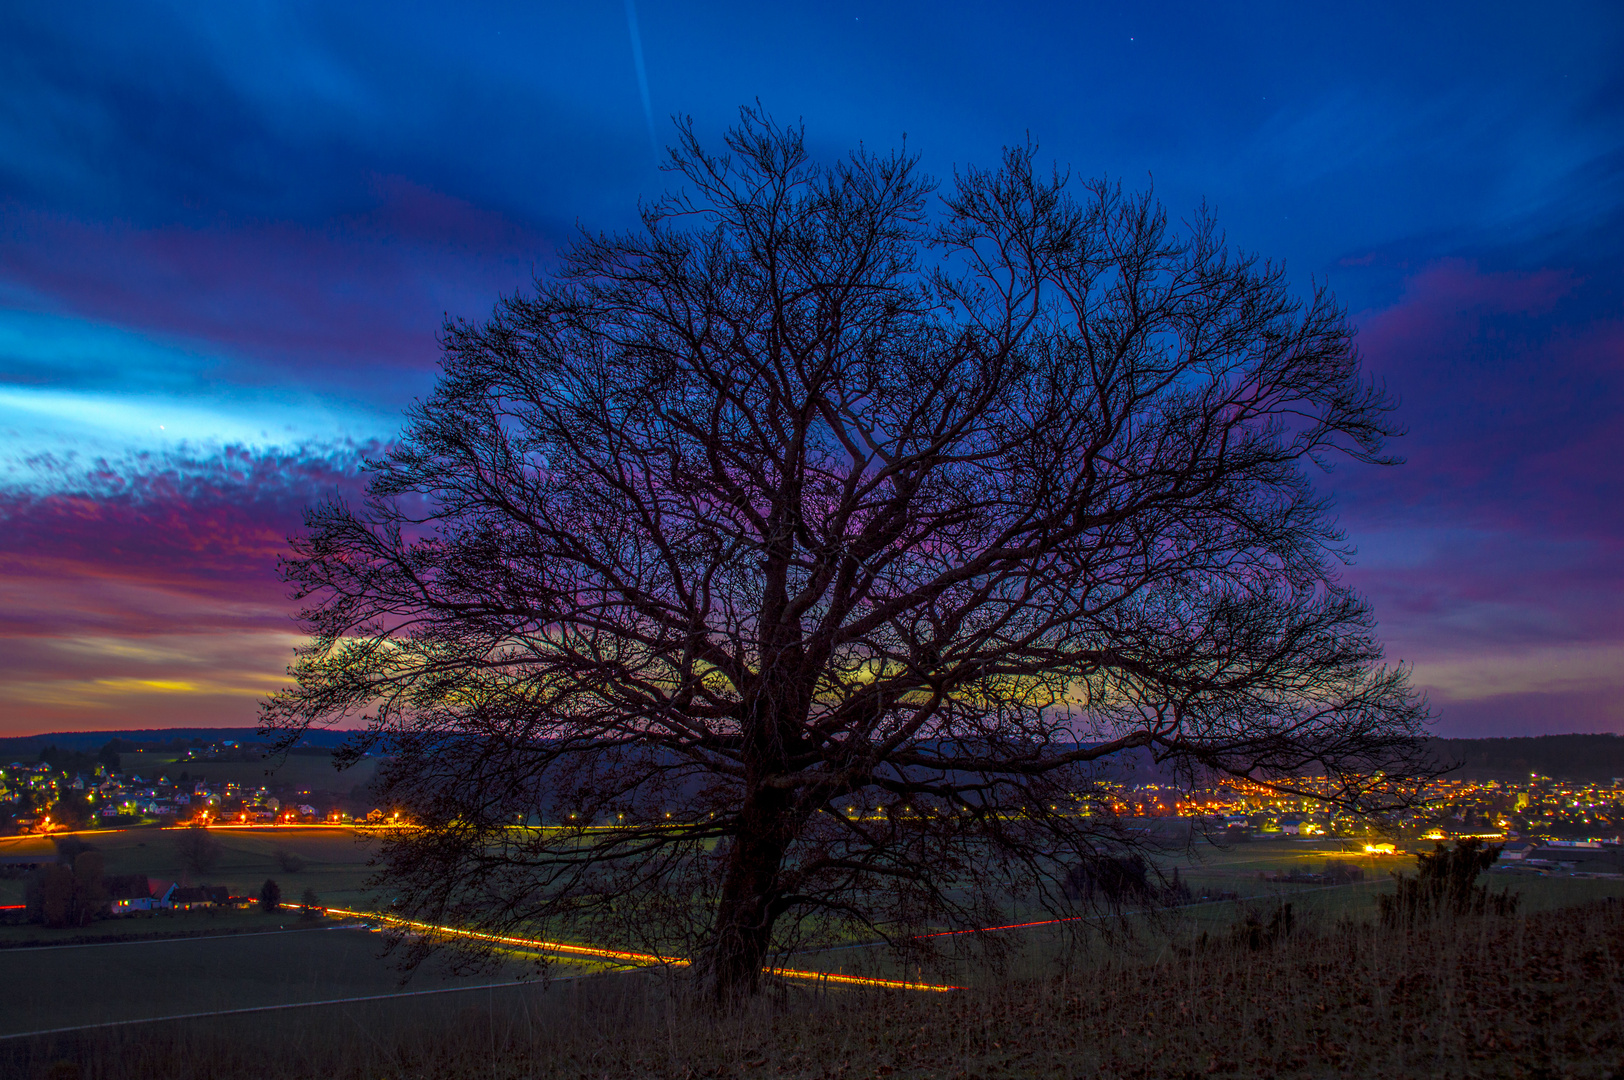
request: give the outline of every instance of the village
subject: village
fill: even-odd
[[[1197,790],[1166,783],[1106,783],[1112,811],[1124,817],[1187,820],[1235,842],[1271,836],[1404,842],[1477,838],[1494,842],[1617,843],[1624,826],[1624,776],[1605,783],[1571,783],[1536,774],[1524,781],[1474,780],[1447,777],[1431,781],[1411,809],[1381,819],[1340,812],[1328,801],[1301,794],[1285,794],[1262,783],[1227,779],[1211,787]],[[365,785],[355,785],[346,793],[289,782],[286,768],[265,768],[266,783],[253,784],[210,776],[242,761],[258,762],[261,748],[226,742],[168,753],[90,755],[44,751],[39,760],[0,764],[0,835],[60,833],[104,828],[208,826],[385,825],[399,821],[399,813],[370,803]],[[1296,785],[1309,792],[1317,782],[1309,777]]]
[[[400,812],[370,803],[364,783],[345,793],[323,789],[310,780],[324,756],[306,755],[300,768],[262,760],[263,747],[228,741],[195,746],[131,749],[110,744],[97,754],[46,749],[34,760],[0,765],[0,836],[51,836],[55,854],[0,854],[0,870],[10,876],[43,874],[54,863],[71,868],[77,851],[90,849],[96,833],[146,829],[185,830],[177,842],[189,870],[177,878],[141,873],[107,875],[79,885],[80,892],[95,896],[95,910],[76,917],[107,917],[265,906],[264,888],[244,895],[202,881],[211,863],[211,835],[220,830],[366,829],[404,825]],[[1605,784],[1565,783],[1535,774],[1522,782],[1444,778],[1432,782],[1414,808],[1384,820],[1341,814],[1330,803],[1301,794],[1289,796],[1262,784],[1234,779],[1197,791],[1164,783],[1114,784],[1107,787],[1112,812],[1142,822],[1141,828],[1177,832],[1225,846],[1287,840],[1372,856],[1400,856],[1441,843],[1475,838],[1500,847],[1497,874],[1624,878],[1624,777]],[[1321,868],[1260,871],[1259,876],[1283,884],[1335,885],[1364,879],[1364,870],[1333,860]],[[37,897],[28,917],[45,918]],[[1315,781],[1303,780],[1298,787],[1311,792]]]
[[[142,751],[122,754],[105,748],[95,755],[46,749],[37,761],[13,761],[0,767],[0,835],[37,834],[148,826],[201,825],[211,827],[285,825],[364,825],[385,822],[391,816],[367,802],[364,783],[342,792],[291,782],[280,774],[259,785],[242,780],[244,773],[268,774],[279,770],[244,767],[260,765],[262,748],[229,742],[163,753]]]

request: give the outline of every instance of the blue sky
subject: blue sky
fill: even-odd
[[[0,726],[10,730],[252,722],[256,697],[279,681],[294,629],[273,560],[305,501],[353,487],[356,462],[397,428],[400,407],[431,386],[442,319],[485,314],[498,294],[524,288],[578,228],[623,228],[670,180],[655,167],[674,112],[716,134],[750,101],[804,124],[820,155],[905,143],[940,177],[1029,137],[1077,173],[1153,185],[1176,216],[1206,200],[1236,245],[1284,260],[1297,283],[1328,282],[1359,325],[1367,361],[1403,398],[1410,463],[1398,471],[1345,470],[1327,479],[1361,559],[1348,576],[1373,597],[1392,656],[1412,662],[1451,735],[1624,729],[1619,410],[1624,393],[1624,8],[1614,4],[1303,5],[635,4],[622,0],[552,5],[109,4],[12,5],[0,12],[0,504],[9,528],[0,544]]]

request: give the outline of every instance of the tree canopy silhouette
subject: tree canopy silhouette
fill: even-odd
[[[936,187],[906,154],[859,151],[832,166],[814,162],[800,132],[748,109],[714,154],[682,123],[670,166],[686,187],[644,208],[638,231],[582,237],[532,293],[503,298],[488,321],[446,324],[442,379],[373,474],[365,504],[315,507],[285,564],[311,638],[264,718],[290,744],[311,725],[365,720],[348,754],[386,743],[381,794],[414,822],[387,842],[383,873],[403,915],[493,929],[558,924],[688,950],[718,998],[753,991],[764,963],[803,934],[855,922],[894,936],[994,917],[1012,894],[1065,905],[1064,876],[1077,862],[1118,857],[1135,841],[1112,816],[1101,766],[1133,750],[1178,770],[1275,780],[1316,772],[1346,806],[1378,809],[1413,765],[1425,712],[1400,670],[1382,665],[1367,606],[1334,577],[1342,541],[1307,473],[1340,457],[1376,464],[1394,427],[1386,393],[1362,379],[1351,329],[1327,292],[1294,298],[1279,267],[1230,251],[1204,211],[1176,229],[1152,197],[1040,170],[1030,147]]]

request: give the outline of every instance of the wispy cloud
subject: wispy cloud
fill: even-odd
[[[638,22],[635,0],[625,0],[625,9],[632,55],[638,88],[651,146],[658,153],[658,148],[643,49],[642,37]]]
[[[276,565],[306,506],[325,497],[358,494],[360,460],[381,447],[309,447],[271,453],[232,447],[209,455],[137,454],[124,459],[43,463],[52,483],[40,489],[0,492],[0,707],[12,727],[45,727],[72,717],[188,718],[187,722],[250,723],[257,699],[282,684],[284,668],[299,637]]]
[[[1356,471],[1333,478],[1342,502],[1345,527],[1359,541],[1360,559],[1347,578],[1372,597],[1391,656],[1413,662],[1418,684],[1432,693],[1445,733],[1504,732],[1522,716],[1530,729],[1591,730],[1624,727],[1624,537],[1624,481],[1612,464],[1624,456],[1624,433],[1615,420],[1624,405],[1624,325],[1596,295],[1610,287],[1565,270],[1491,271],[1463,260],[1444,260],[1413,271],[1393,305],[1360,315],[1361,344],[1374,370],[1401,391],[1411,432],[1398,443],[1409,462],[1396,470]]]

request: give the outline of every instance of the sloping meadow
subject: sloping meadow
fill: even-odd
[[[1624,1064],[1624,901],[1607,900],[1524,916],[1436,922],[1399,931],[1346,920],[1310,925],[1268,911],[1182,943],[1112,949],[1081,958],[1066,972],[950,994],[860,991],[812,993],[793,986],[726,1017],[685,1002],[678,984],[640,973],[187,1023],[139,1026],[0,1043],[0,1073],[58,1078],[379,1077],[1056,1077],[1615,1076]]]

